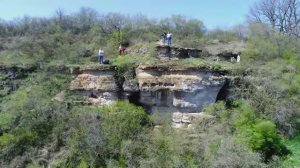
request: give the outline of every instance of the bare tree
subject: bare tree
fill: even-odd
[[[129,19],[125,16],[117,13],[108,13],[108,14],[101,16],[101,21],[100,19],[101,24],[99,25],[101,29],[102,33],[106,34],[110,34],[116,31],[120,31],[125,25],[128,20]]]
[[[254,22],[258,22],[267,23],[271,25],[274,30],[284,33],[288,35],[293,35],[297,37],[300,37],[300,33],[299,29],[300,25],[300,0],[261,0],[261,1],[253,5],[250,9],[249,13],[249,17],[250,21]]]

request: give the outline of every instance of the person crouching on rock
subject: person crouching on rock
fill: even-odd
[[[98,53],[99,59],[99,63],[102,64],[103,64],[104,55],[104,51],[100,48]]]

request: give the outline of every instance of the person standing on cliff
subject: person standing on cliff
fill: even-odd
[[[162,39],[162,45],[165,45],[167,36],[167,33],[165,32],[161,35]]]
[[[119,56],[121,56],[122,52],[122,45],[120,44],[118,49],[119,53]]]
[[[122,45],[122,46],[121,50],[123,55],[125,55],[125,53],[126,47]]]
[[[169,46],[171,46],[172,42],[172,35],[169,31],[166,36],[167,38],[168,47]]]
[[[103,64],[104,55],[104,51],[100,48],[98,53],[99,59],[99,63],[102,64]]]
[[[125,53],[126,47],[121,44],[120,45],[118,49],[119,51],[119,56],[126,54]]]

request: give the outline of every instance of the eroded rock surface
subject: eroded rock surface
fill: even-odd
[[[140,92],[140,101],[141,103],[151,107],[151,112],[184,112],[193,113],[200,112],[205,104],[215,103],[218,94],[221,89],[225,83],[225,77],[217,73],[204,70],[178,70],[166,71],[157,67],[139,66],[136,70],[136,74]]]
[[[202,49],[191,48],[173,47],[175,46],[170,47],[166,45],[159,45],[156,47],[157,51],[157,57],[162,60],[173,60],[191,58],[201,58],[216,61],[222,61],[237,62],[238,57],[244,49],[246,44],[242,41],[237,41],[226,43],[217,41],[202,47],[200,48]]]
[[[194,58],[198,58],[201,56],[202,52],[203,51],[198,49],[192,48],[188,48],[174,47],[170,47],[166,45],[159,45],[156,47],[157,51],[157,55],[161,60],[172,59],[172,60],[177,59]]]
[[[121,85],[116,84],[115,73],[112,67],[106,67],[99,69],[83,68],[76,71],[76,77],[71,83],[70,89],[75,91],[88,98],[87,100],[90,104],[99,105],[103,105],[110,104],[119,99],[131,102],[145,107],[148,112],[171,112],[194,113],[201,112],[204,105],[215,103],[218,95],[222,87],[224,86],[226,77],[217,72],[208,71],[208,70],[191,69],[167,68],[156,66],[145,66],[141,65],[136,68],[134,83],[130,85],[127,80]]]
[[[176,112],[172,114],[172,127],[175,128],[193,128],[195,123],[206,122],[214,122],[215,117],[207,114],[201,113],[184,113]]]
[[[79,71],[76,78],[71,83],[71,87],[70,85],[71,90],[100,91],[113,91],[117,90],[117,87],[114,76],[115,74],[114,70],[110,69],[112,68],[108,66],[107,67],[100,69],[94,69],[88,68],[79,70]]]
[[[111,66],[102,66],[99,68],[82,68],[74,72],[76,77],[75,78],[71,83],[70,88],[70,89],[75,91],[84,96],[88,97],[87,101],[91,104],[96,105],[107,105],[113,103],[113,102],[118,100],[118,93],[117,93],[119,89],[117,84],[115,80],[115,72]]]
[[[235,62],[237,61],[237,57],[241,54],[242,50],[243,52],[245,47],[245,42],[241,41],[235,41],[227,43],[224,43],[217,41],[213,43],[204,47],[204,50],[207,51],[208,55],[207,59],[218,61],[226,61]]]

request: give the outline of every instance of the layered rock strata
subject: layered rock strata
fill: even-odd
[[[79,68],[81,69],[75,71],[74,74],[76,76],[74,80],[71,82],[70,89],[75,91],[84,96],[88,97],[88,102],[95,105],[107,105],[113,103],[113,102],[118,100],[118,93],[119,89],[117,84],[115,80],[115,72],[111,66],[101,66],[97,68]]]
[[[135,82],[128,86],[128,81],[124,81],[123,85],[118,85],[115,76],[115,72],[113,68],[109,66],[98,68],[82,68],[76,71],[75,78],[71,83],[70,88],[85,96],[87,96],[90,103],[101,105],[109,104],[119,99],[129,101],[143,106],[150,112],[171,112],[194,113],[201,112],[204,105],[214,103],[217,99],[218,94],[225,83],[225,76],[224,76],[217,72],[212,72],[207,70],[166,68],[157,66],[143,66],[141,65],[136,68],[135,76],[136,76]]]
[[[221,89],[225,83],[225,77],[217,73],[204,70],[195,70],[191,69],[181,70],[172,70],[166,71],[157,67],[139,66],[136,70],[136,77],[139,85],[140,95],[140,102],[145,105],[150,107],[152,112],[175,112],[192,113],[201,112],[204,105],[209,104],[215,103],[218,94]]]

